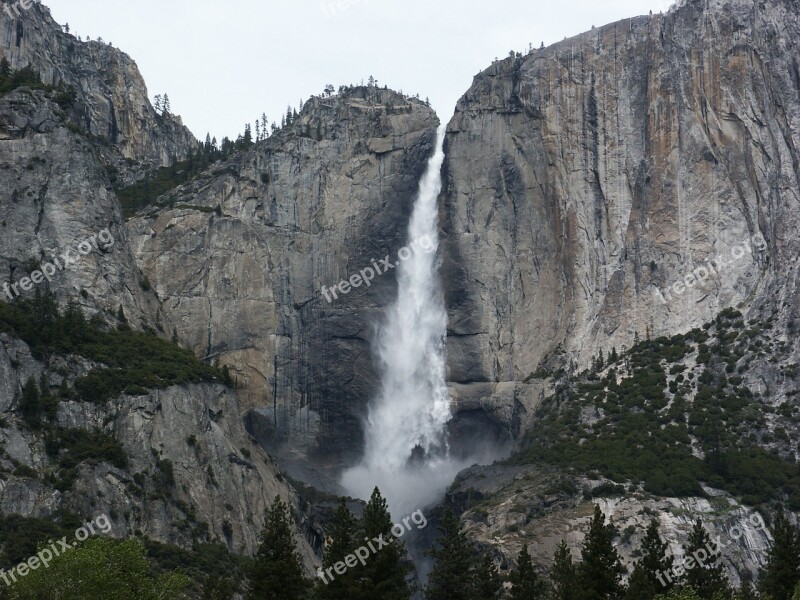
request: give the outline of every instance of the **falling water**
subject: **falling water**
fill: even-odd
[[[408,229],[408,248],[416,242],[417,250],[397,267],[398,296],[378,334],[377,349],[382,375],[381,391],[371,404],[365,426],[365,452],[361,463],[345,472],[341,484],[354,496],[368,498],[374,486],[378,486],[387,498],[393,515],[402,516],[437,501],[455,475],[464,465],[450,458],[447,448],[446,426],[451,417],[450,403],[445,381],[445,341],[447,317],[438,275],[438,223],[437,200],[442,185],[441,169],[444,158],[444,127],[438,130],[436,149],[421,180]]]

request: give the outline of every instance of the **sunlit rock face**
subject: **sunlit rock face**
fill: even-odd
[[[344,293],[329,290],[386,257],[394,265],[398,250],[407,243],[406,228],[420,177],[434,148],[438,118],[425,104],[387,89],[360,87],[329,97],[309,99],[295,122],[252,149],[210,169],[203,176],[163,198],[158,208],[131,220],[127,225],[139,266],[147,273],[166,312],[176,324],[180,339],[201,356],[207,356],[229,366],[237,382],[249,430],[286,461],[341,466],[355,459],[362,449],[361,419],[379,383],[371,344],[377,324],[397,293],[394,269]]]
[[[747,309],[769,304],[788,322],[796,313],[800,160],[800,17],[796,1],[690,0],[669,12],[619,21],[523,56],[497,61],[475,78],[448,126],[443,205],[445,264],[443,269],[449,312],[449,372],[457,402],[473,408],[482,403],[488,416],[519,429],[541,394],[538,389],[518,383],[539,368],[587,367],[593,355],[632,345],[634,339],[683,332],[710,320],[723,307],[744,304]],[[729,263],[705,276],[701,268],[718,255]]]

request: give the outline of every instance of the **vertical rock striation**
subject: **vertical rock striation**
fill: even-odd
[[[405,239],[406,226],[420,175],[433,148],[438,120],[430,107],[389,90],[358,86],[327,98],[312,98],[294,123],[247,151],[211,168],[205,175],[160,199],[161,206],[129,221],[128,228],[139,266],[148,276],[183,339],[197,354],[229,366],[236,377],[245,407],[255,409],[247,416],[248,428],[269,448],[289,460],[313,457],[318,464],[340,464],[361,452],[360,419],[378,384],[370,346],[374,325],[396,293],[393,270],[347,293],[324,296],[321,287],[332,288],[387,255],[394,262]]]
[[[499,61],[475,77],[449,125],[443,214],[446,262],[444,268],[450,317],[448,344],[451,380],[465,406],[491,394],[494,408],[510,407],[509,390],[524,404],[537,396],[518,383],[540,367],[551,370],[572,363],[583,370],[597,352],[630,345],[637,336],[673,334],[701,325],[726,306],[772,304],[787,321],[797,311],[800,181],[800,8],[789,0],[687,0],[665,14],[619,21],[526,55]],[[699,269],[718,254],[729,263],[705,277]]]
[[[150,103],[145,83],[135,63],[127,54],[101,41],[80,42],[74,35],[66,33],[53,19],[48,8],[37,2],[29,10],[4,11],[5,6],[17,3],[4,0],[0,6],[0,57],[6,57],[15,70],[29,65],[36,69],[45,84],[73,86],[77,93],[77,101],[71,111],[72,120],[90,133],[108,142],[121,157],[153,166],[165,166],[188,157],[189,152],[197,146],[197,141],[178,116],[157,114]],[[120,161],[120,170],[124,172],[125,162]]]

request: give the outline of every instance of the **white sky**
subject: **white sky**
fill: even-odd
[[[278,123],[288,104],[297,107],[301,98],[320,93],[328,82],[334,85],[357,83],[373,75],[381,85],[429,98],[443,121],[450,118],[456,101],[468,88],[474,75],[488,66],[494,58],[507,56],[509,50],[525,51],[530,43],[547,45],[597,26],[629,17],[666,10],[673,0],[164,0],[43,0],[60,24],[69,23],[73,34],[108,40],[135,59],[146,81],[151,100],[156,93],[168,92],[173,112],[201,139],[207,134],[234,137],[263,112]]]

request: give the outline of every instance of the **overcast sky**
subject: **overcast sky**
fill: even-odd
[[[168,92],[173,112],[201,139],[207,134],[234,137],[263,112],[278,123],[288,104],[295,106],[312,94],[319,94],[327,83],[336,85],[358,83],[373,74],[380,84],[429,99],[443,121],[451,117],[456,100],[468,89],[474,75],[488,66],[494,58],[507,56],[509,50],[525,51],[529,45],[549,44],[597,26],[629,17],[666,10],[673,0],[369,0],[102,0],[43,0],[60,24],[69,23],[72,33],[107,40],[131,55],[143,73],[151,99],[158,93]]]

